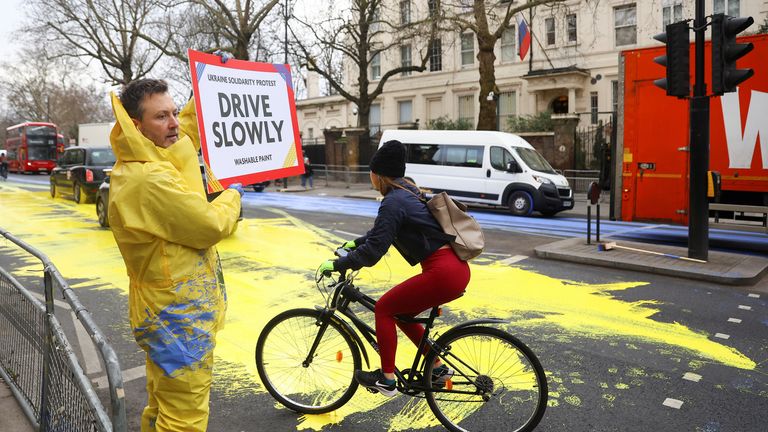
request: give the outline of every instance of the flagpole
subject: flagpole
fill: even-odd
[[[528,22],[529,31],[531,34],[531,40],[533,37],[533,27],[532,23],[533,13],[533,8],[529,8],[529,24]],[[530,44],[529,53],[529,75],[532,70],[533,54],[533,43]]]

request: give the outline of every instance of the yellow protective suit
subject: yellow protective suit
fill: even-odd
[[[179,116],[180,140],[166,149],[158,147],[138,131],[117,97],[113,93],[112,102],[116,120],[110,139],[117,161],[113,168],[110,183],[109,223],[125,263],[129,279],[129,313],[135,339],[147,355],[147,380],[148,404],[142,415],[142,431],[206,431],[215,337],[223,323],[226,306],[226,294],[220,276],[220,266],[215,244],[235,231],[240,209],[240,196],[236,190],[224,190],[211,204],[206,200],[198,160],[199,140],[194,104],[190,101]]]

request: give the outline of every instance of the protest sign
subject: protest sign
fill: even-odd
[[[233,183],[251,184],[300,174],[304,172],[301,148],[290,70],[288,65],[253,62],[231,59],[224,64],[217,55],[188,50],[203,157],[206,166],[224,188]],[[209,191],[220,190],[217,184],[209,182]]]

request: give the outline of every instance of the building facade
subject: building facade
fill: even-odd
[[[509,118],[549,111],[553,113],[578,115],[581,124],[596,124],[605,114],[615,110],[618,102],[618,59],[620,51],[660,45],[652,36],[663,32],[666,24],[694,17],[695,0],[568,0],[553,6],[540,6],[523,14],[533,36],[528,54],[521,60],[518,38],[519,23],[514,18],[495,48],[495,67],[498,129],[506,131]],[[428,121],[443,117],[453,120],[465,119],[476,126],[480,95],[477,40],[472,32],[442,33],[438,43],[430,44],[430,56],[426,71],[400,75],[390,78],[383,93],[372,107],[370,121],[373,134],[379,129],[405,127],[426,128]],[[320,81],[311,73],[307,82],[307,99],[297,101],[298,118],[304,142],[321,137],[323,129],[353,127],[357,122],[355,106],[338,95],[320,96]],[[752,16],[756,22],[747,33],[755,33],[768,14],[768,0],[706,0],[706,15],[719,12],[734,16]],[[388,52],[372,63],[369,73],[374,86],[383,71],[408,61],[415,62],[416,48],[403,46],[398,52]],[[403,20],[406,14],[427,14],[427,1],[393,1],[389,8],[394,11],[392,19]],[[356,77],[346,76],[348,83],[354,82]],[[659,78],[665,70],[659,65]]]

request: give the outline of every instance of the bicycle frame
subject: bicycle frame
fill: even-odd
[[[378,353],[379,347],[375,337],[376,331],[359,318],[349,307],[352,303],[357,303],[374,313],[376,300],[363,293],[352,284],[352,280],[345,277],[343,272],[335,285],[331,301],[322,311],[318,333],[303,364],[307,366],[311,361],[328,325],[337,312],[350,320],[359,333],[360,332],[371,347]],[[424,391],[441,392],[446,390],[422,386],[418,372],[424,368],[423,359],[426,346],[438,353],[438,357],[449,365],[454,366],[445,356],[445,350],[438,346],[429,337],[435,318],[440,315],[440,306],[434,306],[426,318],[397,316],[398,320],[402,322],[416,323],[425,325],[425,331],[417,348],[408,376],[396,368],[395,373],[398,382],[402,387],[402,391],[412,395]],[[452,328],[449,331],[475,324],[491,323],[498,324],[508,321],[496,318],[487,318],[468,321]],[[370,364],[365,348],[357,334],[353,331],[352,337],[357,341],[358,347],[362,352],[368,365]],[[464,362],[454,356],[463,366],[468,367]],[[469,367],[472,372],[478,372]]]

